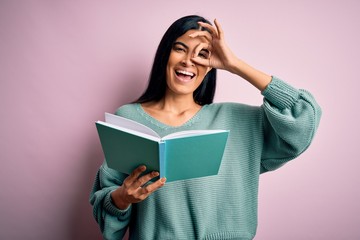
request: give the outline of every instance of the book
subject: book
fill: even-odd
[[[226,144],[229,132],[228,130],[194,130],[177,132],[161,137],[154,131],[150,128],[137,122],[109,113],[105,113],[105,121],[96,121],[96,125],[102,149],[104,153],[105,159],[109,167],[123,173],[129,174],[136,168],[141,165],[145,165],[147,168],[146,172],[157,171],[160,173],[160,177],[166,177],[168,182],[208,176],[217,175],[220,167]]]

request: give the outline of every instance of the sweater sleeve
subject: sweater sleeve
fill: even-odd
[[[264,97],[264,102],[262,106],[263,112],[264,143],[261,162],[261,173],[277,169],[287,162],[297,157],[308,148],[313,138],[318,127],[321,116],[321,109],[311,94],[304,90],[299,90],[277,78],[273,77],[271,82],[262,93]]]
[[[95,178],[94,184],[90,196],[90,202],[93,207],[93,214],[98,224],[103,235],[104,239],[110,240],[115,239],[122,239],[125,234],[130,220],[131,210],[131,206],[125,210],[120,210],[113,204],[110,193],[120,186],[126,177],[126,175],[117,172],[107,167],[106,160],[103,164],[99,169]]]

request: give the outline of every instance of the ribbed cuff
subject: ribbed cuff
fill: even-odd
[[[299,99],[299,91],[295,88],[283,81],[276,77],[272,76],[272,80],[266,88],[262,93],[262,94],[265,98],[267,100],[280,109],[291,108],[294,103]]]
[[[110,192],[105,196],[104,203],[104,207],[110,215],[116,216],[120,218],[127,218],[131,213],[131,204],[127,209],[123,210],[122,210],[118,208],[114,205],[112,200],[111,197],[111,192]]]

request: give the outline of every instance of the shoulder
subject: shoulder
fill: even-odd
[[[261,107],[257,106],[253,106],[240,103],[232,102],[225,102],[223,103],[214,103],[207,105],[203,112],[204,112],[203,116],[213,121],[222,122],[232,125],[232,124],[237,125],[242,125],[252,123],[257,124],[261,121],[263,113]]]
[[[232,102],[225,102],[221,103],[213,103],[208,105],[208,107],[209,111],[216,112],[221,112],[221,113],[233,115],[235,113],[248,113],[248,114],[252,113],[256,113],[260,112],[261,108],[258,106],[253,106],[240,103]]]
[[[137,110],[139,104],[137,103],[130,103],[132,104],[127,104],[123,105],[120,107],[115,111],[115,114],[123,117],[127,117],[133,115]]]
[[[257,106],[253,106],[240,103],[230,102],[226,103],[215,103],[207,105],[206,109],[204,109],[204,119],[208,119],[211,123],[214,129],[215,128],[227,129],[233,132],[233,136],[237,136],[238,132],[246,133],[251,132],[255,133],[260,131],[261,129],[263,114],[261,107]]]

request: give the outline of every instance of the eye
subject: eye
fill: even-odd
[[[199,52],[201,53],[198,54],[199,57],[204,59],[208,59],[210,54],[209,53],[208,51],[203,50]]]
[[[176,44],[173,48],[174,51],[179,52],[185,52],[186,51],[183,47],[179,46],[176,46]]]

